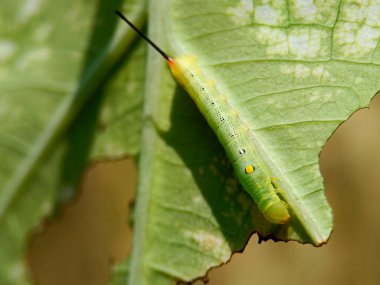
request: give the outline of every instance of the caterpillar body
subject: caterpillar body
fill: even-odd
[[[242,122],[237,113],[228,103],[225,96],[218,92],[214,85],[205,76],[197,65],[194,57],[190,55],[181,56],[172,59],[143,34],[119,12],[115,12],[124,20],[141,36],[151,44],[166,60],[173,76],[180,85],[191,97],[210,126],[216,134],[234,168],[240,182],[253,199],[261,212],[268,221],[275,224],[284,224],[288,223],[290,217],[286,203],[276,193],[280,191],[275,185],[268,169],[265,165],[252,141],[249,128]]]

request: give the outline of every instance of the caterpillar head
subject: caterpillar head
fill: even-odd
[[[177,57],[173,59],[168,60],[168,64],[171,71],[171,72],[175,78],[182,86],[186,86],[189,82],[188,83],[189,78],[198,76],[202,72],[197,64],[196,56],[192,55],[182,55],[184,56]]]

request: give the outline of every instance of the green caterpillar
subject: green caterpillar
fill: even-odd
[[[166,60],[173,75],[176,80],[191,97],[217,136],[234,168],[240,182],[253,199],[264,216],[270,222],[276,224],[284,224],[288,223],[290,216],[285,202],[280,199],[276,192],[280,191],[274,184],[268,170],[253,144],[249,128],[242,122],[238,115],[227,102],[226,97],[218,92],[213,84],[205,77],[196,63],[195,59],[192,55],[182,56],[172,59],[143,34],[119,12],[115,12],[131,26],[134,30],[157,50]]]

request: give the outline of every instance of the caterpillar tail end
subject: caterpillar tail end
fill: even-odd
[[[267,208],[263,213],[264,217],[270,222],[274,224],[286,224],[290,221],[290,216],[287,207],[287,205],[283,202],[282,201],[278,203],[274,203]]]

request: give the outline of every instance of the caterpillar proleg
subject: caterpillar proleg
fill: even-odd
[[[202,72],[198,66],[194,56],[187,55],[171,58],[140,31],[127,19],[118,11],[115,13],[130,25],[129,26],[133,29],[163,56],[167,62],[173,76],[181,86],[191,97],[210,126],[216,134],[234,168],[240,182],[253,199],[261,212],[268,221],[275,224],[284,224],[288,223],[290,217],[286,203],[277,194],[280,190],[273,181],[269,171],[252,141],[251,136],[251,132],[242,121],[238,115],[228,103],[225,96],[219,92],[206,76]]]

